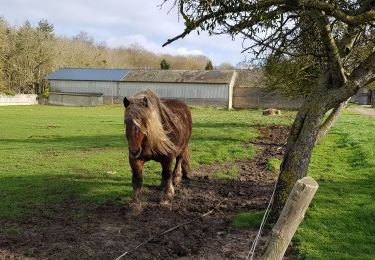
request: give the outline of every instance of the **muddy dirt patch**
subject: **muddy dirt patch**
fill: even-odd
[[[192,171],[190,179],[184,182],[177,192],[171,207],[162,207],[158,204],[160,192],[156,187],[149,187],[147,202],[143,204],[144,209],[141,215],[133,216],[128,208],[114,204],[107,204],[99,206],[83,206],[74,201],[68,201],[63,205],[52,205],[48,210],[54,212],[48,216],[33,218],[16,223],[0,222],[1,226],[18,226],[19,233],[13,234],[0,233],[0,259],[114,259],[126,251],[130,250],[147,239],[172,227],[198,217],[215,208],[213,213],[192,223],[181,227],[163,236],[156,238],[128,255],[125,259],[244,259],[257,232],[256,228],[235,229],[231,224],[233,217],[241,212],[265,209],[277,176],[267,169],[267,161],[271,158],[281,158],[283,154],[282,146],[286,141],[289,128],[285,126],[273,126],[259,129],[261,137],[252,142],[259,150],[256,157],[217,165],[206,165]],[[238,170],[237,177],[228,180],[213,179],[213,174],[219,170],[228,169],[235,166]],[[263,238],[261,245],[265,243]]]

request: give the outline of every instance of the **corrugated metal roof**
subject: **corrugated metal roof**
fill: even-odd
[[[52,73],[48,74],[45,79],[50,80],[67,80],[88,81],[119,81],[124,78],[129,71],[129,69],[109,69],[87,68],[61,68]]]
[[[237,70],[238,75],[235,83],[235,87],[264,87],[264,82],[263,84],[264,78],[264,74],[262,70],[258,69],[244,69],[240,70]]]
[[[123,81],[134,82],[169,82],[173,83],[177,82],[186,83],[230,83],[234,71],[204,70],[149,70],[135,69],[130,71],[123,79]]]

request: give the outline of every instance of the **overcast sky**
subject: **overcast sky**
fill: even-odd
[[[85,31],[98,42],[106,42],[108,47],[128,46],[133,43],[138,43],[147,49],[157,53],[182,54],[201,54],[210,58],[216,66],[224,62],[228,62],[234,65],[244,60],[244,56],[241,52],[241,40],[233,41],[227,36],[215,36],[209,37],[205,32],[198,36],[196,32],[164,48],[160,47],[166,40],[181,33],[184,27],[182,21],[178,21],[177,9],[172,10],[168,15],[168,5],[161,9],[157,7],[163,0],[107,0],[103,1],[95,0],[0,0],[0,15],[12,25],[20,25],[28,20],[35,26],[41,19],[46,19],[54,25],[56,35],[71,37],[77,34],[81,31]]]

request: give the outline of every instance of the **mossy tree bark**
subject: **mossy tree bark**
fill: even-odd
[[[374,51],[364,60],[348,74],[345,70],[343,64],[345,57],[349,54],[353,44],[354,30],[344,36],[340,42],[336,43],[331,29],[331,25],[327,17],[324,12],[312,11],[317,22],[320,32],[321,39],[328,57],[328,61],[325,70],[321,72],[317,86],[307,98],[299,111],[293,124],[290,132],[284,157],[281,167],[272,208],[271,220],[275,222],[278,218],[296,181],[301,178],[306,176],[307,174],[311,156],[325,113],[330,109],[338,108],[362,87],[372,80],[375,63],[375,53]]]
[[[307,98],[307,99],[298,113],[294,122],[288,138],[287,147],[281,167],[272,208],[272,220],[276,221],[282,210],[288,198],[289,194],[297,180],[306,176],[311,156],[318,132],[323,118],[329,107],[326,100],[325,100],[318,95],[314,95]]]
[[[319,143],[322,138],[326,135],[336,122],[344,110],[347,106],[350,99],[350,98],[345,101],[341,103],[331,111],[331,112],[325,120],[320,127],[316,140],[316,144]]]
[[[332,80],[332,69],[328,68],[326,72],[323,72],[315,92],[308,96],[299,111],[295,119],[289,134],[287,145],[283,161],[280,168],[280,173],[276,189],[274,201],[272,207],[272,212],[271,221],[276,221],[278,218],[293,186],[297,180],[306,176],[308,171],[311,155],[325,114],[329,109],[341,107],[352,96],[356,93],[359,88],[365,86],[372,74],[372,68],[375,64],[375,52],[365,61],[352,71],[350,76],[340,83]]]

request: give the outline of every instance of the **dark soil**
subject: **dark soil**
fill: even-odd
[[[175,198],[170,207],[163,207],[158,204],[160,192],[156,187],[148,187],[150,192],[144,195],[148,202],[143,204],[144,211],[138,216],[132,215],[129,208],[115,204],[107,204],[96,207],[84,207],[76,201],[68,201],[63,204],[51,206],[48,210],[54,213],[47,216],[28,219],[21,222],[5,223],[0,221],[0,226],[19,226],[19,232],[15,234],[0,233],[0,259],[114,259],[126,251],[130,250],[151,237],[179,224],[192,220],[213,209],[212,213],[191,223],[178,228],[162,236],[158,237],[128,254],[124,259],[245,259],[258,228],[234,228],[231,224],[233,217],[241,212],[265,209],[269,200],[277,176],[265,167],[269,158],[282,158],[283,148],[277,149],[285,143],[289,129],[284,126],[272,126],[267,128],[260,128],[261,137],[253,143],[260,149],[255,158],[214,165],[205,165],[192,171],[190,179],[182,184],[181,188],[177,189]],[[240,172],[234,180],[217,180],[212,177],[213,172],[231,168],[236,165]],[[259,252],[265,242],[268,230],[266,230],[258,248]]]

